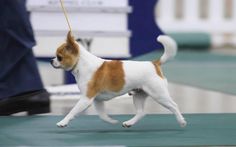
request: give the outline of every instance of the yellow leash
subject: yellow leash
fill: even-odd
[[[62,10],[63,10],[67,23],[70,31],[72,34],[72,31],[69,21],[66,10],[64,7],[63,2],[63,0],[60,0]]]

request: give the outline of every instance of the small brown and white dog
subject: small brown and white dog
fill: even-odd
[[[150,97],[163,106],[168,109],[176,115],[177,120],[181,127],[183,127],[187,124],[184,118],[180,112],[176,103],[172,99],[168,91],[167,81],[161,70],[161,65],[165,63],[169,59],[174,57],[177,51],[177,45],[173,39],[165,35],[161,35],[156,39],[163,44],[165,49],[164,53],[159,60],[152,61],[129,61],[107,60],[97,57],[86,50],[81,44],[76,42],[73,36],[68,31],[67,40],[56,50],[56,57],[51,62],[52,66],[56,68],[61,68],[68,71],[71,71],[76,80],[81,93],[80,99],[74,107],[64,119],[57,123],[57,127],[65,127],[75,116],[89,107],[93,102],[100,118],[107,122],[115,124],[119,121],[113,119],[106,114],[103,102],[124,94],[129,93],[133,96],[133,101],[137,111],[136,115],[132,118],[122,123],[123,127],[129,127],[133,125],[145,116],[144,109],[144,103],[147,98]]]

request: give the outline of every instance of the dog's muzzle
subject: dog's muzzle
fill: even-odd
[[[61,67],[60,64],[55,61],[55,59],[52,59],[50,62],[53,67],[56,68],[56,69]]]

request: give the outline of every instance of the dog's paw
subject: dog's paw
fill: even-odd
[[[181,128],[182,127],[183,128],[187,126],[187,123],[184,119],[179,122]]]
[[[127,121],[125,122],[123,122],[122,125],[124,128],[129,128],[134,124],[132,124]]]
[[[63,128],[67,126],[68,124],[68,122],[64,120],[61,121],[56,124],[56,125],[61,128]]]
[[[119,123],[119,121],[111,118],[109,117],[105,117],[107,118],[101,118],[102,120],[108,123],[115,124]]]
[[[119,121],[114,119],[110,119],[109,121],[106,121],[112,124],[116,124],[120,122]]]

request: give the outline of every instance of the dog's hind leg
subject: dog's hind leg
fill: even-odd
[[[145,116],[144,109],[144,107],[145,101],[148,96],[142,89],[141,91],[139,91],[135,93],[134,92],[133,98],[133,102],[135,106],[136,110],[136,115],[132,118],[131,119],[126,121],[122,123],[122,126],[127,128],[130,127],[140,120],[142,118]]]
[[[181,127],[185,127],[187,124],[187,123],[184,118],[180,112],[178,107],[177,105],[170,96],[168,91],[167,88],[168,87],[163,87],[163,89],[159,91],[158,92],[154,90],[155,88],[155,86],[151,88],[144,87],[145,92],[151,96],[154,100],[169,110],[173,113],[175,114],[177,120]]]
[[[99,101],[95,99],[94,104],[95,107],[100,118],[106,122],[113,124],[115,124],[119,122],[118,120],[115,120],[108,116],[105,111],[104,102],[103,101]]]
[[[187,124],[187,123],[184,118],[180,112],[177,104],[173,101],[171,97],[167,96],[168,97],[162,97],[158,99],[157,98],[157,102],[169,110],[173,113],[174,113],[178,122],[181,127],[185,127]]]

